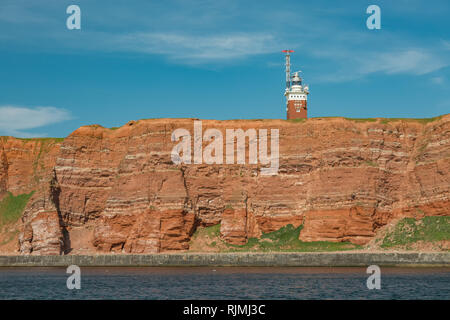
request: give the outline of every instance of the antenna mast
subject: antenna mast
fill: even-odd
[[[285,59],[286,59],[285,65],[286,67],[286,89],[289,89],[290,87],[290,53],[294,52],[294,50],[289,50],[285,49],[287,50],[282,50],[282,52],[286,53]]]

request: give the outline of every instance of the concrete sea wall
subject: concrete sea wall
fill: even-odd
[[[88,255],[44,256],[23,255],[17,256],[0,256],[0,267],[20,266],[25,267],[53,267],[75,265],[82,266],[103,267],[157,267],[178,266],[182,267],[195,266],[240,266],[263,267],[328,267],[361,266],[375,265],[384,266],[450,266],[450,252],[430,253],[343,253],[338,253],[209,253],[201,254],[187,253],[165,254],[129,255]]]

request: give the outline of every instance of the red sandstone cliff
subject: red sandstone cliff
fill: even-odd
[[[248,238],[279,229],[286,224],[305,225],[299,237],[305,241],[349,241],[360,244],[369,242],[381,226],[400,216],[449,215],[450,183],[450,114],[427,124],[419,121],[357,121],[340,118],[312,119],[299,123],[280,120],[203,121],[203,129],[216,128],[225,133],[225,129],[280,129],[280,174],[273,176],[261,176],[258,165],[173,165],[170,154],[175,143],[171,141],[171,134],[177,127],[193,131],[193,119],[160,119],[131,122],[116,130],[95,126],[81,127],[62,142],[33,140],[27,141],[12,138],[0,140],[0,195],[6,191],[18,194],[36,190],[22,217],[18,249],[24,254],[88,253],[92,251],[134,253],[162,252],[188,249],[190,237],[198,226],[221,224],[222,239],[234,244],[244,244]]]

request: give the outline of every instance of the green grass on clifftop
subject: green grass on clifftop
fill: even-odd
[[[349,118],[345,117],[344,119],[356,122],[375,122],[378,120],[375,118]]]
[[[306,119],[299,118],[297,119],[292,119],[286,120],[289,122],[297,123],[301,123],[306,121]]]
[[[58,143],[64,141],[65,138],[60,138],[48,137],[45,137],[41,138],[15,138],[24,141],[38,141],[43,143],[45,142],[54,143]]]
[[[421,241],[430,242],[446,240],[450,240],[450,216],[429,216],[419,220],[412,218],[405,218],[399,221],[391,231],[387,233],[382,242],[381,247],[385,248],[389,248],[397,246],[402,246],[412,244]]]
[[[443,116],[436,116],[438,117],[426,118],[385,118],[381,119],[380,123],[385,124],[386,124],[390,122],[402,121],[411,122],[417,122],[422,124],[426,124],[430,122],[436,121],[442,119]]]
[[[64,141],[65,138],[46,137],[38,138],[19,138],[7,136],[0,136],[0,140],[4,141],[2,142],[7,142],[9,138],[12,138],[26,142],[29,141],[36,141],[44,143],[44,142],[53,143],[58,143]]]
[[[302,225],[296,228],[291,224],[289,224],[277,230],[269,233],[263,233],[260,238],[249,238],[247,244],[241,246],[231,245],[227,245],[230,247],[230,251],[284,251],[307,252],[334,251],[338,251],[355,249],[359,246],[346,242],[337,242],[321,241],[305,242],[298,239],[303,226]]]
[[[27,204],[33,193],[26,194],[22,194],[17,196],[13,196],[12,193],[8,193],[0,202],[0,226],[2,225],[16,222],[21,216]]]
[[[378,122],[382,124],[387,124],[393,122],[403,121],[408,122],[417,122],[423,124],[425,124],[439,120],[443,118],[443,116],[438,116],[430,118],[354,118],[334,116],[328,117],[315,117],[309,119],[336,119],[343,118],[343,119],[359,123],[370,122]],[[306,121],[306,119],[291,119],[287,122],[302,123]]]

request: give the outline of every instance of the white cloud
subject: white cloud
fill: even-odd
[[[115,49],[120,50],[142,52],[153,54],[162,54],[173,60],[184,60],[192,63],[201,62],[207,62],[213,60],[225,60],[229,59],[242,58],[253,55],[275,52],[279,51],[281,46],[276,40],[274,36],[266,33],[236,33],[216,35],[192,35],[176,33],[131,33],[112,40]]]
[[[39,107],[31,108],[15,106],[0,106],[0,133],[4,134],[24,137],[43,136],[47,134],[42,134],[26,132],[27,130],[44,127],[44,126],[60,122],[71,119],[70,113],[66,110],[53,107]]]
[[[95,19],[89,19],[89,28],[82,27],[82,32],[68,32],[61,21],[59,5],[56,0],[41,0],[38,4],[25,0],[2,0],[10,5],[4,5],[0,11],[0,28],[5,30],[4,35],[0,35],[0,40],[9,45],[20,44],[19,49],[28,44],[33,51],[40,50],[51,52],[100,52],[141,53],[163,56],[172,62],[180,64],[197,65],[214,63],[219,64],[263,54],[277,53],[284,48],[296,49],[296,54],[293,63],[303,64],[302,55],[315,58],[311,63],[313,71],[304,75],[312,80],[331,82],[342,82],[360,79],[374,73],[420,75],[430,73],[447,65],[450,40],[437,37],[419,37],[413,30],[385,28],[375,33],[366,29],[364,23],[364,8],[356,9],[351,5],[338,8],[331,6],[319,7],[311,2],[276,4],[261,2],[250,3],[234,0],[224,2],[211,0],[161,1],[137,1],[133,4],[126,2],[105,6],[95,2],[82,4],[82,12],[95,13]],[[396,16],[404,16],[405,6],[397,4],[387,10]],[[406,7],[412,18],[422,10],[421,6]],[[428,12],[438,9],[423,5]],[[353,24],[355,17],[363,24]]]
[[[450,65],[449,59],[444,59],[442,55],[419,48],[411,48],[401,50],[395,49],[388,51],[373,53],[358,52],[346,50],[331,50],[327,52],[314,53],[317,57],[334,60],[341,69],[337,72],[330,72],[315,79],[319,82],[345,82],[363,78],[374,73],[379,73],[389,75],[405,74],[418,76],[432,73]],[[333,56],[333,52],[339,52],[339,54]]]
[[[373,56],[368,60],[364,61],[360,70],[362,74],[367,74],[377,72],[382,72],[388,74],[397,74],[401,73],[419,75],[427,74],[440,69],[448,65],[448,62],[445,62],[435,55],[421,50],[413,49],[402,51],[394,51]]]

